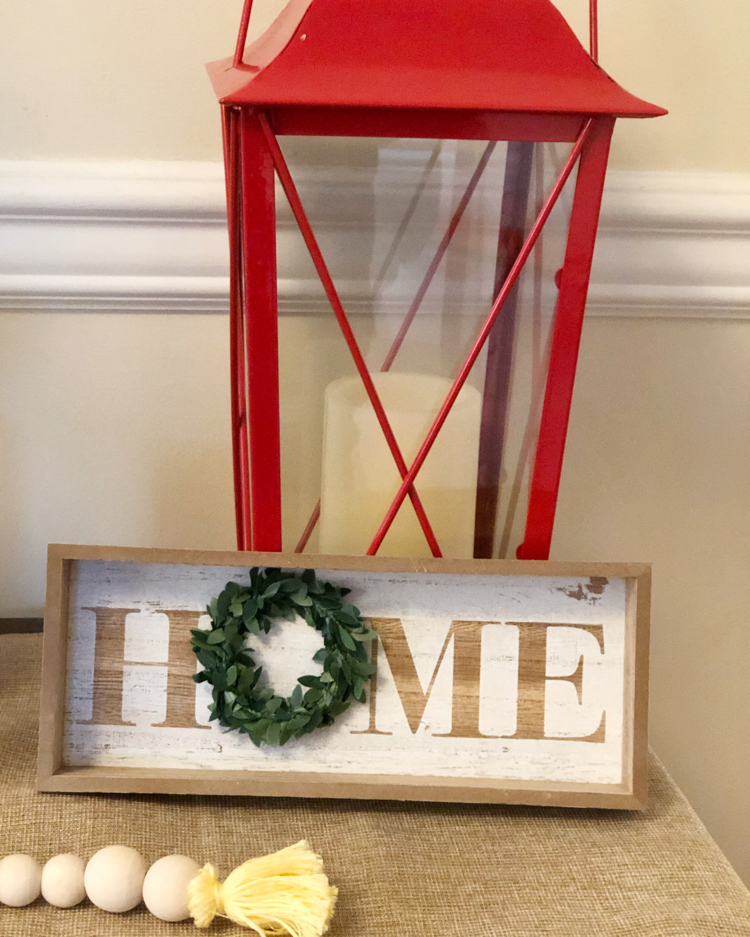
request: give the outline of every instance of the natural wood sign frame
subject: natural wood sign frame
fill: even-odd
[[[646,793],[648,645],[651,573],[647,564],[421,559],[197,551],[49,545],[38,779],[39,790],[359,798],[501,803],[642,809]],[[188,632],[229,579],[245,582],[252,567],[315,568],[319,576],[354,589],[350,598],[380,637],[372,646],[379,670],[368,688],[368,703],[353,705],[335,724],[279,748],[253,746],[250,740],[201,719],[200,687],[189,680],[196,667]],[[291,662],[300,642],[300,626],[280,641]],[[307,672],[297,664],[292,681]]]

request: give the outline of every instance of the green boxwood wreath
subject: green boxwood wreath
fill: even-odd
[[[366,701],[365,685],[377,667],[369,661],[365,644],[377,636],[361,619],[358,609],[342,600],[351,591],[317,579],[313,569],[299,574],[276,568],[252,568],[250,572],[250,587],[231,582],[207,607],[213,625],[209,630],[191,630],[193,650],[204,669],[192,676],[197,683],[208,682],[212,687],[211,718],[226,728],[247,734],[254,744],[281,745],[328,725],[349,707],[352,698],[362,703]],[[283,618],[294,620],[298,615],[323,635],[324,645],[311,659],[324,665],[320,676],[306,675],[300,677],[292,694],[287,698],[276,695],[272,687],[260,682],[262,667],[256,667],[245,638],[249,635],[269,632],[274,619]]]

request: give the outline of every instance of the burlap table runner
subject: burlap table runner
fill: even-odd
[[[123,843],[137,848],[149,862],[174,851],[217,864],[224,874],[249,856],[272,851],[306,837],[324,857],[328,873],[341,892],[331,937],[414,937],[468,934],[480,937],[600,937],[686,937],[750,935],[750,895],[656,758],[651,761],[650,806],[644,814],[586,810],[285,799],[39,794],[34,791],[41,642],[41,635],[0,636],[0,855],[25,851],[42,861],[67,850],[87,858],[104,845]],[[86,903],[70,911],[53,908],[40,901],[25,909],[0,908],[0,934],[16,937],[87,937],[196,934],[192,923],[168,924],[157,921],[142,907],[124,915],[109,915]],[[251,933],[221,921],[206,933]]]

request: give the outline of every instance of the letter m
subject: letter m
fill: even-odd
[[[367,621],[377,633],[382,644],[411,732],[415,733],[421,723],[437,676],[449,646],[453,642],[452,724],[450,732],[442,734],[447,737],[480,738],[479,723],[481,652],[482,621],[453,621],[444,641],[426,690],[423,690],[401,621],[397,618],[372,618]],[[368,733],[374,733],[374,711],[371,710],[371,727]],[[371,694],[371,706],[375,703],[374,694]],[[373,641],[373,655],[378,651]]]

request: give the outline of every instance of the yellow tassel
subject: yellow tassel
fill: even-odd
[[[306,840],[270,855],[249,860],[232,872],[222,885],[214,867],[208,863],[188,885],[190,913],[197,927],[208,927],[215,916],[222,916],[253,930],[261,937],[288,935],[292,937],[319,937],[326,932],[334,911],[337,889],[329,884],[321,858],[312,851]]]

